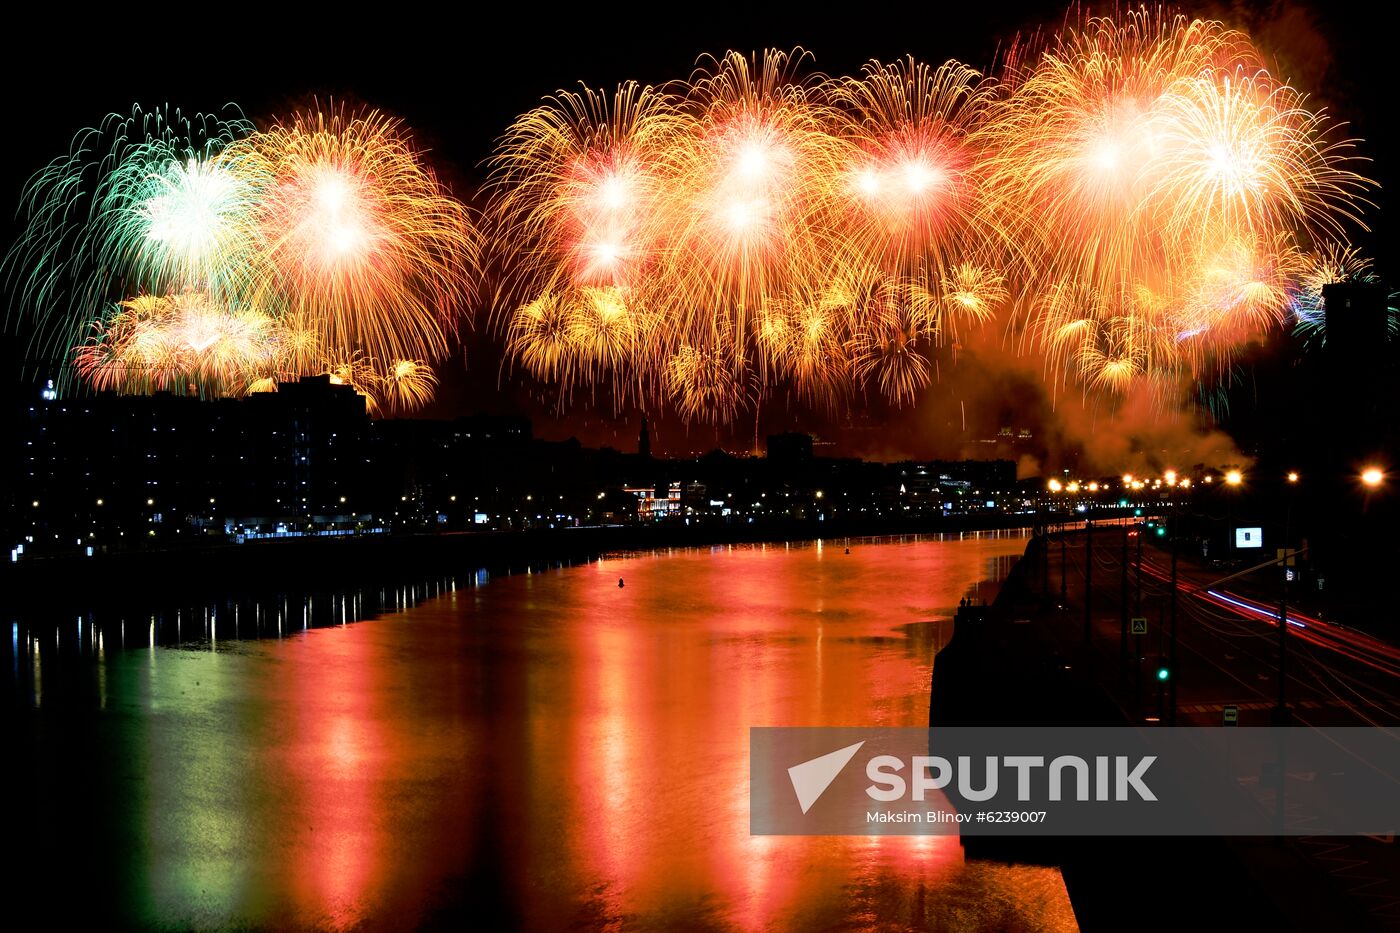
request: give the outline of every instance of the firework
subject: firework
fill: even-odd
[[[30,179],[23,195],[24,232],[3,263],[13,298],[10,310],[34,324],[40,354],[62,360],[104,308],[135,295],[165,292],[221,280],[233,253],[243,245],[241,222],[253,188],[216,163],[229,144],[253,131],[251,125],[233,108],[224,116],[199,114],[188,118],[179,111],[136,109],[129,115],[110,114],[99,126],[77,133],[68,155],[56,159]]]
[[[1351,142],[1331,142],[1328,121],[1268,68],[1249,38],[1218,23],[1138,12],[1083,20],[1032,49],[1017,49],[997,81],[957,63],[871,62],[857,78],[804,78],[802,52],[708,58],[688,81],[657,90],[624,84],[615,94],[561,94],[516,122],[501,143],[492,198],[498,240],[511,246],[503,299],[509,357],[568,394],[574,385],[612,381],[615,404],[669,402],[685,414],[726,412],[784,386],[813,404],[831,406],[867,389],[898,405],[911,404],[930,382],[939,348],[986,326],[1006,326],[1055,373],[1095,392],[1126,393],[1143,380],[1165,398],[1174,383],[1225,372],[1233,349],[1280,324],[1296,300],[1306,251],[1335,238],[1356,215],[1365,181],[1349,169]]]
[[[165,296],[146,295],[120,302],[110,314],[94,325],[90,340],[75,351],[75,364],[80,374],[96,387],[126,392],[172,391],[192,394],[243,395],[255,383],[274,376],[281,370],[279,326],[273,317],[255,310],[234,310],[220,304],[204,292],[187,291]]]
[[[670,397],[678,412],[686,419],[721,424],[732,420],[750,401],[749,392],[742,374],[736,374],[726,354],[715,349],[682,345],[666,362],[665,378]]]
[[[991,210],[1022,289],[1035,296],[1025,332],[1053,369],[1081,380],[1088,388],[1123,392],[1138,379],[1165,381],[1225,370],[1235,347],[1283,322],[1299,270],[1300,243],[1339,232],[1365,182],[1348,168],[1350,142],[1330,143],[1325,118],[1305,109],[1303,97],[1269,73],[1248,37],[1215,23],[1138,12],[1115,18],[1094,18],[1050,41],[1042,54],[1008,76],[1010,90],[982,131]]]
[[[374,409],[409,411],[430,399],[436,379],[422,358],[441,357],[475,282],[477,242],[464,206],[451,198],[422,164],[399,124],[376,113],[302,113],[259,133],[245,121],[137,112],[130,118],[110,117],[100,128],[80,134],[69,157],[54,162],[29,184],[27,233],[8,257],[9,274],[23,276],[19,302],[57,349],[71,347],[74,370],[94,386],[128,392],[166,390],[235,396],[297,375],[348,372]],[[345,361],[396,360],[385,373]],[[387,385],[384,406],[370,390]]]
[[[666,155],[673,202],[669,263],[661,286],[667,307],[674,309],[679,327],[692,342],[709,343],[723,329],[735,342],[732,351],[738,364],[744,362],[756,314],[769,302],[813,298],[830,275],[830,252],[824,239],[835,206],[831,190],[846,161],[847,146],[830,132],[834,116],[817,91],[795,74],[802,56],[770,50],[753,59],[733,52],[697,71],[688,87],[687,103],[700,117],[697,129]],[[727,318],[722,328],[711,319],[717,314]]]
[[[222,300],[238,300],[259,272],[260,256],[251,217],[264,181],[224,154],[225,141],[219,151],[199,155],[169,151],[169,147],[149,147],[137,157],[127,157],[110,176],[103,195],[104,240],[99,253],[105,266],[129,269],[129,280],[135,287],[152,290],[205,289]]]
[[[358,114],[337,110],[299,113],[228,148],[225,158],[250,163],[267,182],[252,214],[264,258],[265,274],[253,297],[260,301],[274,300],[313,321],[326,346],[359,348],[373,356],[441,358],[448,351],[448,338],[474,286],[478,246],[464,206],[449,195],[418,157],[399,122],[374,111]]]
[[[393,362],[379,380],[384,392],[385,404],[394,409],[413,410],[421,407],[432,399],[437,383],[437,377],[430,367],[422,361],[412,360],[398,360]]]
[[[938,332],[938,320],[934,297],[920,285],[908,282],[902,286],[887,281],[874,297],[874,304],[864,325],[852,341],[856,377],[863,385],[873,385],[889,401],[897,406],[912,404],[920,391],[929,384],[932,368],[927,355]]]
[[[934,69],[911,58],[894,64],[869,63],[861,77],[832,82],[828,93],[839,112],[837,132],[853,146],[839,183],[845,214],[841,232],[854,261],[868,264],[895,276],[917,275],[927,270],[936,283],[947,269],[976,255],[980,249],[980,193],[973,133],[983,125],[993,100],[993,85],[978,72],[953,61]]]
[[[497,248],[509,249],[504,294],[508,303],[532,300],[543,294],[586,285],[624,287],[639,283],[661,260],[659,238],[663,233],[666,178],[659,157],[691,126],[671,94],[628,82],[610,96],[586,88],[577,93],[561,91],[546,104],[524,115],[506,132],[494,160],[492,214]]]

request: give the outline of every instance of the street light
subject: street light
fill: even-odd
[[[1360,475],[1361,482],[1367,487],[1372,489],[1379,488],[1385,480],[1385,473],[1378,467],[1372,466],[1364,469]]]
[[[1243,475],[1241,471],[1237,470],[1230,470],[1225,475],[1225,481],[1227,485],[1234,486],[1240,486],[1243,480]]]
[[[1048,481],[1047,486],[1048,490],[1053,493],[1061,492],[1062,486],[1058,479],[1053,478]]]
[[[1288,473],[1289,493],[1286,504],[1281,545],[1279,549],[1280,591],[1278,618],[1278,666],[1277,701],[1274,713],[1274,724],[1287,725],[1291,720],[1291,714],[1287,704],[1286,687],[1286,677],[1288,646],[1288,589],[1289,575],[1295,559],[1289,545],[1292,517],[1300,474],[1295,471]]]

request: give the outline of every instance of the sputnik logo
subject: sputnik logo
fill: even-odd
[[[803,814],[806,814],[863,745],[862,741],[788,768],[788,773]]]

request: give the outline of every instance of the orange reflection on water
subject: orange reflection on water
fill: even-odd
[[[319,655],[315,664],[285,665],[280,695],[285,705],[286,728],[278,745],[287,752],[278,758],[290,811],[298,815],[298,823],[284,827],[290,837],[279,847],[289,858],[285,868],[295,917],[323,928],[349,929],[365,919],[366,911],[379,900],[391,841],[379,798],[388,779],[391,759],[402,753],[394,733],[384,727],[385,667],[375,655],[376,642],[366,638],[336,638],[340,631],[313,632],[300,644],[284,646],[295,653],[313,645]]]
[[[563,732],[569,777],[553,805],[566,813],[569,887],[588,892],[585,905],[547,899],[528,904],[527,927],[548,928],[586,916],[610,921],[641,916],[665,925],[732,925],[742,928],[923,923],[944,916],[939,905],[968,872],[956,837],[758,837],[748,835],[748,728],[757,725],[925,725],[932,657],[951,632],[946,616],[970,584],[986,576],[993,561],[1021,550],[1025,541],[1000,538],[950,543],[928,542],[845,548],[772,545],[603,561],[590,572],[535,576],[528,581],[532,605],[567,607],[547,624],[552,636],[564,639],[569,676],[544,714]],[[1037,890],[1022,906],[1027,928],[1072,928],[1073,922],[1057,871],[1027,868],[1000,873],[1011,886],[996,895],[1009,904]],[[551,784],[556,774],[541,768],[530,779]],[[998,875],[973,869],[982,883]],[[950,914],[967,919],[969,904]],[[499,581],[503,598],[513,581]]]
[[[204,653],[163,649],[111,654],[107,689],[119,718],[105,721],[139,761],[132,825],[112,850],[150,849],[135,857],[145,891],[121,910],[129,925],[144,927],[582,929],[769,928],[1073,930],[1074,921],[1058,870],[966,862],[954,837],[757,837],[749,835],[748,731],[753,725],[923,726],[934,654],[952,632],[947,618],[968,587],[999,572],[1025,540],[991,537],[878,544],[732,547],[635,556],[549,572],[503,577],[373,621]]]

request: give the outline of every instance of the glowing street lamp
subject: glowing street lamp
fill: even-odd
[[[1299,474],[1295,471],[1290,471],[1287,475],[1287,481],[1291,484],[1296,484],[1299,480]]]
[[[1360,475],[1361,482],[1367,487],[1371,489],[1379,488],[1385,482],[1385,473],[1378,467],[1372,466],[1364,469]]]
[[[1243,474],[1238,470],[1230,470],[1225,475],[1225,481],[1228,486],[1240,486],[1243,480]]]
[[[1062,485],[1058,479],[1052,478],[1047,482],[1047,489],[1053,493],[1057,493],[1061,491]]]
[[[1168,469],[1164,474],[1165,483],[1169,486],[1175,486],[1177,482],[1177,475],[1176,471]]]

